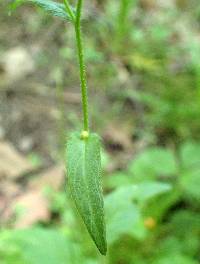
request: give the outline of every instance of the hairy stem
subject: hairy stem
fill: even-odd
[[[76,41],[77,45],[78,57],[79,61],[80,79],[81,84],[82,100],[83,118],[83,122],[84,130],[88,132],[89,131],[89,127],[88,108],[88,101],[87,88],[86,71],[85,62],[84,58],[83,47],[81,31],[81,19],[82,5],[83,1],[82,0],[78,0],[77,4],[76,13],[76,17],[74,25],[75,25]]]
[[[64,4],[67,12],[71,18],[72,22],[75,23],[75,20],[76,18],[68,2],[68,0],[64,0]]]

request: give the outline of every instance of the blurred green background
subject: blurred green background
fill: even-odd
[[[101,257],[96,249],[71,202],[67,189],[67,182],[63,167],[66,136],[73,130],[81,130],[81,107],[78,70],[73,27],[60,20],[49,16],[40,9],[27,4],[10,13],[8,7],[9,1],[1,1],[0,6],[0,228],[0,264],[7,264],[132,264],[200,264],[200,4],[198,0],[85,0],[83,21],[84,43],[89,85],[89,94],[91,129],[98,132],[102,137],[103,147],[102,153],[103,181],[109,251],[107,257]]]

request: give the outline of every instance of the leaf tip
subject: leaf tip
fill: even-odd
[[[101,248],[99,248],[100,253],[104,256],[108,255],[107,254],[107,246],[105,242],[105,245]]]

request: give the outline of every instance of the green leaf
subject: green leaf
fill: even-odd
[[[156,182],[150,182],[148,183],[143,183],[136,185],[130,185],[125,187],[121,187],[114,191],[110,194],[106,196],[105,203],[108,241],[111,244],[117,240],[123,235],[128,234],[138,239],[144,239],[146,235],[146,231],[144,225],[141,213],[140,206],[143,207],[144,203],[150,199],[156,196],[166,192],[170,190],[170,186],[167,184]],[[140,202],[139,204],[136,202]]]
[[[177,171],[177,166],[173,153],[169,150],[162,148],[152,148],[145,151],[138,156],[131,164],[129,168],[129,170],[136,178],[140,180],[140,181],[145,179],[146,180],[155,179],[156,176],[170,176],[176,173]]]
[[[147,201],[152,198],[159,195],[167,192],[171,190],[171,186],[170,185],[166,183],[154,182],[143,182],[145,183],[141,183],[135,186],[137,186],[137,187],[134,193],[134,199],[135,199],[140,202],[144,202]]]
[[[139,239],[144,239],[146,231],[144,227],[139,209],[133,202],[133,198],[135,191],[137,187],[132,185],[131,186],[123,187],[117,189],[117,190],[106,196],[105,203],[106,217],[107,229],[107,233],[108,243],[111,244],[118,240],[124,235],[130,235]]]
[[[133,179],[125,172],[117,172],[111,175],[108,176],[110,177],[105,177],[104,184],[106,187],[107,188],[115,189],[116,188],[132,184],[133,183]]]
[[[195,199],[196,201],[200,201],[200,193],[199,189],[200,183],[200,168],[198,168],[187,172],[187,171],[181,175],[180,180],[180,184],[182,187],[186,195],[189,199]]]
[[[0,237],[0,253],[1,263],[9,264],[13,263],[26,264],[52,264],[71,263],[73,264],[80,263],[82,259],[80,252],[79,246],[75,244],[71,241],[67,239],[59,232],[55,230],[38,228],[31,229],[9,231],[5,231],[1,232]]]
[[[87,139],[81,139],[79,133],[73,133],[70,137],[67,143],[67,149],[66,153],[67,163],[67,173],[71,195],[82,218],[87,228],[89,233],[94,241],[101,254],[105,255],[107,250],[104,214],[103,198],[101,184],[101,169],[100,146],[100,142],[99,137],[95,134],[90,134]]]
[[[181,164],[184,168],[185,169],[190,169],[196,167],[200,168],[200,144],[196,142],[185,142],[181,147],[180,152],[180,156],[182,164]]]
[[[71,21],[71,17],[68,15],[64,4],[59,3],[54,1],[48,0],[26,0],[28,1],[20,0],[15,0],[11,5],[11,10],[15,9],[15,8],[24,3],[29,2],[34,4],[38,6],[49,13],[50,14],[54,16],[62,18],[66,20]]]

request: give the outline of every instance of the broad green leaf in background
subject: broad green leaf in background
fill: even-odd
[[[117,172],[110,175],[108,176],[110,177],[105,177],[104,182],[105,187],[108,188],[114,189],[120,187],[129,185],[133,183],[133,181],[132,177],[129,177],[131,176],[127,174],[129,173],[123,172]]]
[[[67,12],[65,8],[65,5],[54,1],[48,0],[26,0],[28,1],[22,0],[15,0],[17,1],[12,1],[14,2],[10,5],[11,9],[12,10],[19,6],[20,5],[26,2],[29,2],[34,4],[38,6],[49,13],[50,14],[54,16],[56,16],[62,18],[66,20],[71,21],[71,19],[69,15],[68,16]]]
[[[164,176],[169,176],[174,175],[177,171],[177,167],[176,163],[175,158],[172,152],[169,150],[162,148],[155,147],[155,148],[148,149],[142,153],[138,155],[138,157],[130,164],[129,171],[139,180],[149,180],[153,179],[157,176]]]
[[[144,211],[145,215],[148,216],[150,216],[149,215],[157,220],[157,222],[161,222],[161,221],[165,216],[165,215],[170,209],[173,205],[178,203],[181,200],[182,194],[177,188],[172,188],[171,190],[159,196],[159,199],[153,199],[145,206]]]
[[[67,240],[59,231],[54,230],[37,228],[33,228],[33,229],[6,231],[1,232],[0,237],[0,254],[1,264],[65,264],[74,264],[81,263],[82,258],[80,248],[75,244],[71,241]]]
[[[171,190],[171,186],[170,185],[166,183],[154,182],[145,182],[137,185],[137,188],[135,192],[134,193],[133,198],[139,202],[143,202],[147,201],[152,198],[159,195],[170,191]]]
[[[107,235],[108,243],[111,244],[118,240],[122,235],[129,234],[135,237],[142,238],[145,236],[145,227],[139,224],[142,223],[142,218],[139,209],[132,201],[134,193],[138,187],[133,185],[131,186],[123,187],[119,188],[115,191],[108,195],[105,200],[106,219],[107,227]]]
[[[106,241],[106,237],[104,215],[103,197],[102,193],[101,182],[101,169],[100,146],[100,142],[99,137],[95,134],[90,134],[87,139],[82,140],[79,133],[73,133],[67,142],[67,149],[66,153],[67,163],[67,174],[71,195],[82,218],[91,236],[99,250],[104,256],[107,250]]]
[[[198,169],[194,169],[190,171],[186,172],[182,174],[179,180],[180,180],[180,185],[181,185],[183,189],[185,194],[186,194],[188,198],[198,200],[196,201],[200,201],[200,168]]]
[[[200,144],[196,142],[186,142],[181,146],[180,150],[180,154],[181,164],[184,169],[191,169],[195,167],[196,167],[200,168]]]
[[[148,183],[143,183],[136,185],[130,185],[125,187],[121,187],[114,191],[110,194],[106,196],[105,205],[106,212],[107,230],[107,234],[108,242],[111,244],[120,238],[123,234],[128,234],[139,239],[145,239],[146,231],[144,226],[140,208],[141,203],[145,203],[149,199],[166,192],[170,190],[169,184],[160,183],[156,182],[150,182]],[[139,204],[136,202],[140,202]]]

